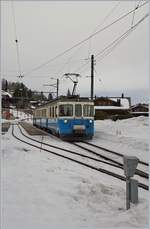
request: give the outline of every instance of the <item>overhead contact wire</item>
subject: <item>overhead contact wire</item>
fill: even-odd
[[[53,61],[62,56],[73,49],[85,42],[91,38],[102,32],[110,27],[119,21],[123,19],[132,13],[136,10],[142,7],[149,2],[146,2],[141,5],[137,7],[135,8],[137,9],[132,10],[115,20],[111,23],[107,25],[101,29],[92,34],[83,40],[79,42],[71,47],[62,52],[54,57],[50,59],[44,63],[40,65],[35,68],[34,68],[30,71],[24,74],[26,75],[30,74],[35,71],[43,67]]]
[[[149,13],[147,13],[142,19],[137,22],[134,26],[129,29],[116,39],[107,46],[105,48],[95,55],[95,57],[96,57],[102,54],[101,59],[102,59],[107,56],[110,52],[126,38],[127,38],[130,33],[134,31],[133,30],[137,28],[137,26],[145,20],[149,15]],[[86,66],[90,61],[89,59],[89,62],[84,64],[85,65],[81,65],[76,71],[78,71]],[[105,53],[106,52],[108,53]]]
[[[15,17],[15,12],[14,8],[13,1],[11,1],[12,11],[13,20],[14,28],[14,34],[15,38],[14,36],[16,45],[17,60],[18,68],[19,76],[21,77],[22,76],[21,71],[21,66],[20,57],[19,48],[17,36],[16,22]]]

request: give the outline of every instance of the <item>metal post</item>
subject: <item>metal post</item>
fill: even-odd
[[[126,179],[126,209],[128,210],[130,207],[130,179],[128,176]]]
[[[126,177],[126,209],[128,210],[130,207],[130,202],[135,203],[139,202],[138,201],[138,182],[136,180],[132,180],[131,177],[133,177],[135,173],[136,169],[136,168],[138,164],[139,159],[137,157],[131,156],[124,156],[123,160],[124,162],[124,173]]]
[[[18,116],[18,104],[17,106],[17,118]]]
[[[59,86],[59,79],[57,79],[57,98],[58,98]]]
[[[139,203],[138,202],[138,181],[134,179],[130,179],[130,188],[131,202],[135,204]]]
[[[91,55],[91,100],[93,100],[94,86],[94,55]]]

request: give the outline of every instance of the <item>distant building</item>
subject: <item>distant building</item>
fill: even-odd
[[[37,107],[40,102],[39,100],[35,100],[31,101],[31,99],[29,102],[31,105],[36,107],[36,105]]]
[[[124,97],[123,93],[121,97],[96,97],[94,101],[95,117],[95,119],[99,119],[110,118],[113,116],[117,117],[117,115],[129,115],[131,103],[131,98],[129,97]]]
[[[149,116],[149,108],[148,104],[142,104],[141,103],[131,106],[130,113],[135,116],[141,116],[139,115]]]
[[[9,93],[3,90],[1,92],[2,104],[2,108],[9,108],[10,105],[12,101],[12,95]]]

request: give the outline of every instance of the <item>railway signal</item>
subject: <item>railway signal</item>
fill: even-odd
[[[23,78],[24,76],[20,74],[21,75],[16,76],[19,78]]]

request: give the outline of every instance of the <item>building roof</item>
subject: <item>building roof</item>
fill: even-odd
[[[118,97],[120,98],[110,98],[112,100],[116,102],[117,102],[118,99],[120,100],[121,107],[126,108],[124,109],[129,109],[130,108],[129,99],[127,98],[122,98]]]
[[[117,102],[118,102],[119,99],[120,101],[120,106],[112,105],[111,106],[107,105],[109,106],[105,105],[107,106],[102,105],[101,107],[101,105],[97,106],[94,106],[95,109],[100,110],[105,110],[103,109],[107,110],[111,109],[109,110],[125,110],[130,108],[130,102],[128,98],[114,97],[108,97],[106,98],[112,101]]]
[[[140,107],[147,108],[148,110],[149,106],[148,104],[143,104],[139,103],[130,107],[132,108],[130,109]]]
[[[3,90],[2,89],[1,95],[4,96],[9,96],[7,97],[12,98],[12,95],[9,93]]]

